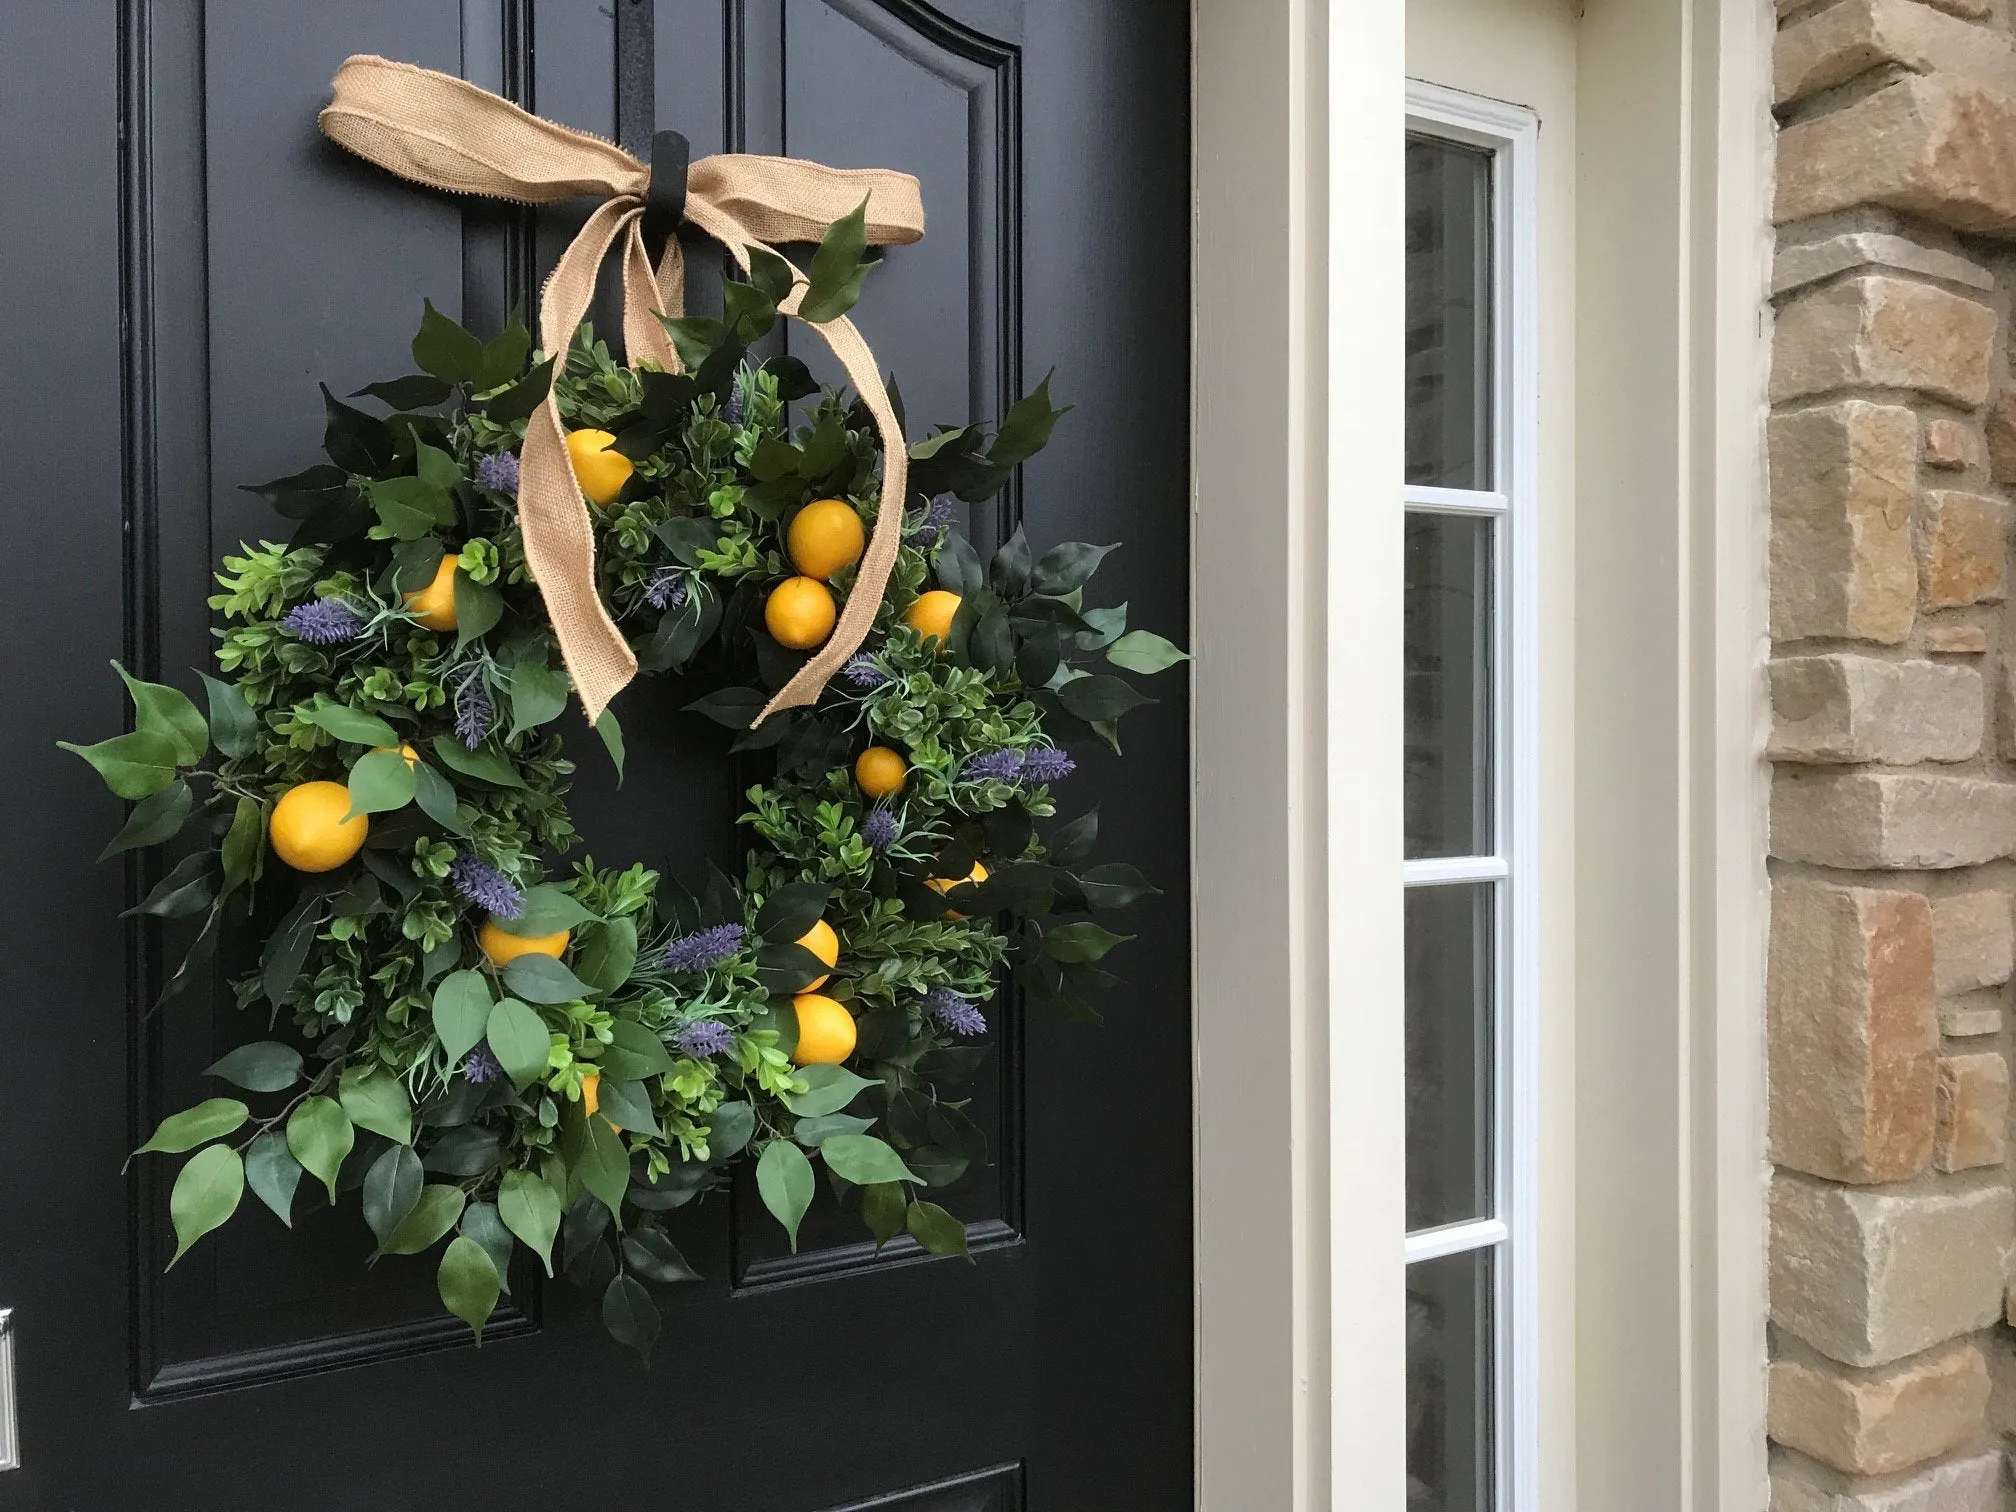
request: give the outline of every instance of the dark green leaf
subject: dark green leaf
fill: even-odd
[[[451,783],[430,765],[421,761],[412,768],[415,797],[421,810],[450,833],[465,835],[469,833],[469,827],[460,814],[455,791]]]
[[[919,1201],[909,1204],[906,1217],[906,1225],[911,1235],[924,1248],[934,1254],[970,1258],[964,1225],[937,1204]]]
[[[1019,523],[1012,535],[996,552],[990,565],[989,582],[994,591],[1006,599],[1018,599],[1029,590],[1032,568],[1031,550],[1022,527]]]
[[[728,1160],[746,1148],[755,1128],[754,1109],[749,1103],[737,1101],[721,1103],[709,1116],[708,1151],[711,1160]]]
[[[136,679],[116,660],[112,664],[124,682],[135,708],[136,730],[165,736],[172,745],[177,765],[191,765],[199,761],[209,746],[209,733],[206,720],[187,696],[173,687]]]
[[[140,800],[131,811],[125,824],[98,857],[100,861],[128,850],[161,843],[178,833],[186,821],[193,806],[193,795],[186,783],[176,780],[167,787]]]
[[[355,1131],[348,1116],[335,1100],[318,1095],[307,1098],[294,1109],[287,1122],[286,1137],[289,1150],[304,1169],[323,1182],[332,1204],[336,1197],[336,1180],[343,1162],[355,1144]]]
[[[493,1053],[516,1086],[522,1089],[547,1069],[551,1048],[550,1034],[542,1018],[524,1003],[506,997],[491,1008],[486,1024],[486,1037]],[[544,957],[521,957],[514,966],[528,959],[551,959]]]
[[[429,1149],[422,1162],[427,1171],[459,1177],[472,1177],[486,1174],[496,1166],[502,1156],[502,1138],[495,1129],[471,1123],[450,1130]]]
[[[269,1093],[284,1090],[299,1081],[302,1068],[302,1055],[295,1048],[278,1042],[266,1041],[243,1045],[215,1061],[205,1069],[203,1075],[219,1078],[254,1092]]]
[[[340,1105],[353,1124],[380,1134],[401,1144],[411,1143],[412,1135],[412,1104],[404,1084],[395,1076],[375,1066],[350,1066],[342,1073],[339,1086]]]
[[[506,1171],[500,1181],[497,1210],[505,1226],[537,1256],[549,1277],[553,1276],[552,1245],[561,1220],[562,1206],[559,1196],[548,1183],[535,1173],[527,1170]]]
[[[1014,403],[1004,417],[988,455],[988,462],[999,469],[1015,466],[1041,450],[1048,442],[1057,420],[1071,408],[1057,409],[1052,406],[1048,390],[1051,375],[1047,374],[1032,392]]]
[[[500,930],[517,937],[542,937],[592,922],[597,917],[559,885],[547,883],[525,889],[522,913],[515,919],[494,918],[494,922]]]
[[[144,900],[126,914],[170,918],[187,917],[208,908],[216,897],[221,875],[221,862],[216,852],[203,851],[187,856],[156,884]]]
[[[318,892],[310,890],[302,896],[269,937],[261,958],[262,988],[267,999],[277,1007],[291,1000],[292,990],[321,921],[326,899]]]
[[[235,1099],[214,1098],[165,1118],[148,1141],[133,1153],[179,1153],[229,1134],[241,1127],[249,1116],[249,1111],[244,1103]]]
[[[726,321],[745,342],[754,342],[769,332],[776,320],[776,300],[755,284],[729,280],[722,285]]]
[[[845,314],[856,302],[868,267],[861,264],[866,245],[865,218],[868,200],[866,196],[854,210],[831,223],[811,261],[808,271],[808,284],[798,309],[800,319],[819,324]]]
[[[625,1262],[631,1270],[653,1282],[672,1284],[701,1279],[668,1237],[656,1228],[640,1227],[625,1236],[622,1246]]]
[[[457,970],[444,977],[435,989],[432,1002],[434,1029],[450,1065],[457,1065],[485,1035],[493,1002],[487,981],[481,973],[473,970]]]
[[[248,795],[238,799],[231,825],[220,847],[224,894],[229,894],[258,875],[265,845],[265,810],[260,801]]]
[[[382,1249],[416,1205],[424,1183],[421,1161],[414,1151],[403,1144],[395,1144],[388,1147],[374,1160],[364,1179],[361,1199],[364,1218]]]
[[[765,900],[754,921],[755,931],[763,940],[774,943],[789,943],[798,941],[819,921],[831,896],[831,885],[819,882],[795,882],[775,889]]]
[[[512,715],[511,737],[547,723],[558,717],[566,708],[571,685],[565,672],[537,661],[520,661],[509,675]]]
[[[307,722],[318,726],[340,741],[375,747],[397,747],[400,743],[399,735],[390,724],[378,716],[348,705],[324,701],[309,708],[303,716]]]
[[[788,1233],[792,1252],[796,1252],[798,1228],[811,1202],[815,1189],[814,1175],[808,1159],[796,1145],[786,1140],[775,1140],[765,1147],[759,1159],[757,1174],[759,1192],[766,1207]]]
[[[457,651],[461,650],[494,628],[501,620],[504,606],[501,593],[494,585],[476,582],[467,572],[457,571],[452,578],[452,594],[457,626]]]
[[[432,751],[445,767],[462,775],[508,788],[523,788],[525,783],[508,757],[498,751],[494,745],[484,745],[471,750],[452,734],[436,737],[432,744]]]
[[[500,426],[508,426],[529,418],[546,399],[550,390],[555,359],[548,356],[524,376],[482,404],[482,411],[489,420]]]
[[[934,562],[934,572],[939,587],[964,596],[977,593],[984,584],[984,570],[976,551],[961,533],[947,529]]]
[[[577,1110],[569,1116],[576,1120],[574,1137],[577,1144],[573,1164],[582,1185],[615,1214],[619,1216],[629,1177],[629,1157],[621,1135],[600,1117],[589,1118]]]
[[[1115,934],[1090,921],[1081,921],[1060,926],[1050,931],[1045,942],[1045,950],[1055,960],[1068,964],[1095,962],[1101,959],[1115,946],[1134,937]]]
[[[500,1219],[496,1205],[485,1202],[472,1202],[466,1206],[458,1225],[461,1235],[480,1245],[488,1256],[503,1291],[509,1292],[509,1275],[515,1242],[510,1231]]]
[[[433,530],[453,523],[455,516],[453,497],[449,491],[418,476],[402,476],[374,481],[369,490],[371,507],[386,530],[397,540],[411,542],[420,540]]]
[[[1048,841],[1046,847],[1051,859],[1061,866],[1077,865],[1089,856],[1097,838],[1099,822],[1097,807],[1084,815],[1058,828]]]
[[[376,476],[388,471],[394,463],[395,449],[391,431],[384,421],[338,401],[324,384],[321,389],[325,406],[324,450],[332,461],[347,473]]]
[[[445,402],[452,390],[450,384],[428,374],[414,374],[395,379],[371,383],[348,397],[370,396],[380,400],[396,411],[431,408]]]
[[[175,742],[161,733],[138,730],[86,746],[57,741],[59,747],[77,754],[91,764],[114,794],[125,799],[142,799],[166,788],[177,780]]]
[[[1057,697],[1069,712],[1089,722],[1114,721],[1131,709],[1154,702],[1118,678],[1104,675],[1092,675],[1073,679],[1058,689]]]
[[[616,772],[618,789],[622,784],[626,754],[622,729],[613,711],[605,708],[595,721],[593,727],[609,755]]]
[[[602,1317],[607,1330],[614,1339],[637,1352],[647,1365],[662,1326],[662,1320],[658,1308],[642,1285],[627,1274],[618,1274],[609,1282],[602,1299]]]
[[[748,250],[750,262],[749,280],[768,297],[772,305],[780,304],[789,294],[796,280],[795,271],[787,260],[768,248],[753,245]]]
[[[291,1207],[303,1170],[288,1147],[284,1135],[276,1131],[269,1131],[258,1136],[244,1154],[246,1179],[253,1191],[285,1225],[291,1227]]]
[[[1078,879],[1089,905],[1100,908],[1118,908],[1128,906],[1142,897],[1160,893],[1134,866],[1126,863],[1108,863],[1088,870]]]
[[[878,1251],[892,1238],[904,1231],[906,1202],[901,1185],[896,1183],[878,1183],[862,1189],[862,1213],[864,1221],[875,1239]]]
[[[503,330],[484,346],[483,372],[477,381],[478,390],[490,389],[511,379],[522,370],[531,349],[531,336],[522,319],[519,307],[514,306]]]
[[[612,1044],[605,1050],[604,1064],[611,1074],[628,1080],[669,1073],[673,1068],[671,1056],[657,1035],[640,1023],[620,1018],[611,1023]]]
[[[1117,548],[1118,543],[1101,546],[1080,542],[1064,542],[1048,550],[1035,562],[1032,573],[1032,585],[1037,593],[1048,596],[1065,596],[1081,587],[1094,573],[1105,556]]]
[[[529,953],[509,962],[503,973],[505,985],[519,997],[536,1004],[556,1004],[570,1002],[595,996],[595,991],[558,960],[540,953]]]
[[[731,687],[718,690],[686,705],[686,710],[702,713],[717,723],[732,729],[743,730],[748,728],[768,701],[768,696],[759,690],[746,687]]]
[[[224,757],[237,758],[249,755],[257,743],[258,731],[257,718],[235,685],[223,682],[205,673],[199,673],[208,693],[209,725],[212,741]]]
[[[1074,635],[1074,643],[1079,650],[1094,651],[1106,648],[1125,631],[1129,605],[1124,601],[1117,605],[1091,608],[1083,611],[1081,621],[1087,628]]]
[[[865,1134],[844,1134],[830,1137],[821,1145],[821,1153],[831,1171],[858,1185],[870,1185],[901,1180],[916,1181],[916,1177],[893,1148],[881,1139]]]
[[[792,1129],[792,1137],[801,1145],[809,1149],[818,1148],[824,1141],[837,1135],[866,1133],[876,1122],[871,1118],[835,1113],[797,1119]]]
[[[757,951],[757,982],[774,996],[787,996],[807,990],[813,982],[830,973],[832,969],[806,948],[793,944],[764,944]]]
[[[460,1216],[466,1199],[459,1187],[443,1184],[429,1184],[422,1189],[412,1209],[380,1248],[387,1254],[417,1254],[430,1247],[451,1230]]]
[[[213,1145],[192,1156],[179,1173],[170,1197],[170,1213],[179,1244],[169,1263],[170,1269],[196,1241],[225,1222],[238,1207],[245,1185],[245,1168],[239,1153],[227,1146]]]
[[[473,1238],[457,1235],[444,1252],[437,1271],[437,1289],[444,1306],[470,1326],[480,1348],[483,1325],[495,1309],[501,1290],[500,1274],[489,1252]]]
[[[442,314],[427,300],[423,305],[423,318],[418,332],[412,341],[412,354],[415,362],[422,370],[449,385],[479,385],[485,374],[485,348],[481,341],[457,322]]]

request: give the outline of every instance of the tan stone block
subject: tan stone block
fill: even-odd
[[[1993,272],[1969,257],[1886,231],[1862,230],[1837,234],[1810,241],[1787,241],[1775,249],[1770,292],[1775,299],[1805,286],[1853,269],[1866,267],[1907,272],[1986,291],[1995,289]]]
[[[1908,1469],[1956,1449],[1982,1433],[1991,1389],[1986,1362],[1977,1348],[1965,1344],[1937,1351],[1878,1374],[1855,1374],[1783,1359],[1770,1366],[1767,1431],[1773,1440],[1850,1474],[1885,1475]]]
[[[1987,632],[1980,627],[1969,625],[1940,625],[1927,628],[1924,634],[1924,649],[1930,654],[1955,655],[1983,655],[1988,647]]]
[[[1851,771],[1782,767],[1774,774],[1771,821],[1771,853],[1781,858],[1851,869],[1940,869],[1981,864],[2016,852],[2016,786],[1974,777],[1913,772]]]
[[[1771,1206],[1770,1307],[1772,1322],[1833,1359],[1858,1366],[1881,1366],[1991,1325],[1999,1317],[2003,1302],[2002,1266],[2016,1220],[2016,1197],[2005,1187],[1898,1192],[1837,1185],[1790,1172],[1774,1177]]]
[[[2005,1016],[1998,1007],[1981,1006],[1972,1001],[1963,1000],[1958,1002],[1943,1002],[1938,1005],[1939,1032],[1946,1038],[1969,1038],[2000,1034]]]
[[[1933,987],[1932,914],[1920,894],[1795,881],[1774,887],[1768,969],[1769,1121],[1771,1157],[1781,1165],[1832,1179],[1862,1183],[1902,1181],[1923,1169],[1932,1155],[1938,1038]]]
[[[1797,296],[1780,311],[1773,343],[1772,400],[1778,402],[1850,388],[1899,388],[1916,390],[1972,409],[1986,402],[1997,318],[1990,306],[1927,284],[1873,274],[1855,277]]]
[[[2016,970],[2016,925],[2009,893],[1988,888],[1935,899],[1931,905],[1935,968],[1935,989],[1941,997],[1949,997],[2006,982]]]
[[[1774,50],[1774,95],[1782,105],[1849,81],[1871,69],[1888,65],[1923,74],[1941,72],[2006,92],[2016,88],[2016,62],[2008,37],[1992,29],[1972,25],[1912,0],[1846,0],[1792,24],[1779,33]]]
[[[1813,1469],[1789,1461],[1773,1464],[1770,1475],[1770,1512],[2002,1512],[2002,1454],[1990,1451],[1928,1468],[1902,1480],[1875,1486],[1818,1480]]]
[[[1917,480],[1915,414],[1901,407],[1854,400],[1772,417],[1768,424],[1772,517],[1770,556],[1772,630],[1779,640],[1838,636],[1896,645],[1909,636],[1919,587],[1910,527]]]
[[[1919,536],[1923,604],[1930,609],[1958,607],[1978,602],[1997,602],[2004,597],[2005,536],[2001,503],[1983,495],[1949,490],[1928,491]]]
[[[1924,431],[1923,456],[1926,465],[1934,469],[1954,471],[1963,470],[1978,463],[1981,453],[1981,445],[1972,429],[1948,417],[1934,417],[1926,422]]]
[[[2006,145],[2016,134],[2016,101],[2002,92],[1963,81],[1912,75],[1848,106],[1798,123],[1779,133],[1775,219],[1782,224],[1862,205],[1878,205],[1924,217],[1965,232],[2003,233],[2016,228],[2016,157]]]
[[[1988,411],[1985,428],[1990,473],[1993,480],[2001,484],[2016,483],[2016,391],[2002,394]]]
[[[1888,662],[1861,656],[1830,654],[1779,659],[1768,664],[1774,727],[1768,753],[1773,759],[1819,762],[1876,762],[1893,765],[1963,761],[1979,753],[1985,725],[1985,694],[1978,670],[1926,661]]]
[[[1938,1107],[1935,1160],[1940,1169],[1950,1171],[2001,1165],[2005,1160],[2010,1076],[2007,1062],[2001,1054],[1990,1051],[1942,1058],[1939,1064]]]

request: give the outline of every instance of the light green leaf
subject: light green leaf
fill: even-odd
[[[339,1086],[340,1105],[353,1124],[380,1134],[402,1145],[410,1143],[412,1138],[412,1104],[405,1086],[398,1078],[375,1066],[350,1066],[342,1074]]]
[[[404,807],[413,800],[416,790],[415,769],[398,749],[367,753],[352,766],[347,783],[350,796],[350,811],[345,820],[358,815],[394,811]]]
[[[543,1178],[529,1170],[509,1170],[501,1178],[497,1201],[497,1211],[505,1226],[536,1254],[549,1276],[553,1275],[551,1252],[562,1214],[561,1198]]]
[[[753,1107],[748,1102],[733,1101],[721,1103],[709,1117],[708,1144],[710,1156],[717,1161],[731,1158],[745,1149],[754,1132],[755,1118]]]
[[[1078,964],[1095,962],[1103,958],[1113,947],[1135,937],[1116,934],[1091,921],[1081,921],[1060,926],[1050,931],[1045,942],[1046,952],[1056,961],[1066,964]]]
[[[427,1249],[453,1228],[462,1211],[466,1199],[460,1188],[452,1185],[430,1184],[423,1188],[411,1211],[382,1246],[386,1254],[415,1254]]]
[[[512,715],[511,737],[556,719],[565,710],[571,685],[565,672],[536,661],[521,661],[511,670],[509,678]]]
[[[600,1117],[588,1117],[578,1108],[567,1115],[574,1120],[574,1168],[583,1186],[620,1218],[623,1199],[628,1187],[630,1167],[627,1149],[621,1135]]]
[[[653,1107],[642,1082],[634,1080],[621,1080],[605,1075],[599,1085],[599,1114],[620,1130],[655,1137],[663,1137]]]
[[[474,1046],[484,1038],[493,1003],[489,986],[481,973],[473,970],[459,970],[446,975],[435,988],[432,1007],[434,1027],[449,1064],[456,1067]]]
[[[125,824],[97,858],[101,861],[128,850],[161,843],[179,833],[193,807],[193,793],[186,783],[176,780],[166,787],[140,800],[131,811]]]
[[[612,1043],[604,1051],[603,1067],[608,1074],[626,1079],[638,1079],[670,1072],[674,1068],[671,1056],[656,1034],[641,1024],[628,1019],[616,1019],[611,1023]]]
[[[801,1117],[814,1117],[836,1113],[847,1106],[861,1091],[878,1084],[873,1080],[862,1077],[838,1065],[814,1065],[799,1069],[797,1076],[808,1085],[805,1093],[784,1095],[783,1099],[792,1112]]]
[[[908,1205],[906,1225],[911,1235],[923,1247],[932,1253],[945,1256],[961,1256],[971,1260],[964,1225],[939,1205],[919,1200]]]
[[[157,732],[138,730],[87,746],[60,741],[56,745],[82,757],[96,769],[108,788],[117,796],[128,799],[142,799],[162,790],[177,780],[176,745],[170,738]]]
[[[798,1119],[792,1129],[792,1138],[806,1148],[818,1148],[827,1140],[838,1135],[866,1133],[875,1123],[874,1119],[837,1113]]]
[[[1153,674],[1191,658],[1166,638],[1148,631],[1137,630],[1121,635],[1107,650],[1108,660],[1126,670],[1142,674]]]
[[[287,1147],[301,1166],[323,1183],[333,1204],[336,1197],[336,1179],[342,1163],[355,1143],[355,1130],[348,1116],[335,1100],[318,1095],[308,1098],[296,1107],[289,1118],[286,1131]]]
[[[501,594],[495,586],[477,582],[466,572],[457,571],[452,580],[453,601],[457,624],[457,651],[494,628],[501,619],[504,606]]]
[[[548,1064],[551,1045],[550,1034],[543,1019],[523,1002],[506,997],[491,1008],[486,1023],[486,1037],[501,1066],[520,1090],[544,1072]]]
[[[616,770],[618,789],[622,785],[626,756],[626,750],[623,732],[612,710],[606,708],[594,723],[594,729],[602,741]]]
[[[636,925],[633,919],[620,917],[591,926],[584,934],[576,954],[575,973],[598,992],[613,993],[626,982],[634,968],[638,952]]]
[[[471,751],[455,736],[440,736],[433,741],[432,748],[437,759],[452,771],[499,786],[522,789],[526,785],[510,760],[491,746],[481,746]]]
[[[213,1145],[192,1156],[179,1173],[170,1197],[170,1213],[179,1246],[168,1264],[170,1269],[199,1238],[223,1224],[236,1211],[245,1187],[245,1168],[239,1153],[228,1146]]]
[[[300,1077],[303,1062],[299,1050],[281,1043],[268,1041],[240,1046],[205,1068],[204,1075],[221,1078],[251,1091],[266,1093],[281,1091],[293,1085]]]
[[[570,1002],[594,996],[595,991],[555,958],[540,953],[529,953],[512,960],[506,967],[503,974],[505,985],[520,997],[534,1003],[557,1004]]]
[[[135,679],[115,660],[113,665],[124,682],[135,706],[137,730],[163,735],[173,744],[177,765],[192,765],[200,761],[210,743],[207,721],[188,697],[174,687]]]
[[[392,726],[380,717],[344,704],[321,702],[307,709],[302,716],[306,721],[323,729],[338,740],[373,747],[398,747],[400,738]]]
[[[449,832],[459,835],[468,835],[469,827],[460,814],[454,786],[430,765],[423,761],[413,767],[416,800],[423,812]]]
[[[880,1138],[863,1134],[836,1134],[826,1139],[820,1147],[822,1156],[831,1170],[847,1180],[863,1186],[896,1181],[919,1181],[893,1148]]]
[[[598,917],[558,885],[546,882],[525,890],[522,911],[515,920],[496,917],[492,920],[500,930],[513,936],[536,938],[575,928],[594,920]]]
[[[765,1147],[759,1159],[757,1173],[759,1192],[766,1207],[788,1233],[792,1252],[796,1252],[799,1225],[810,1205],[815,1189],[815,1179],[809,1160],[798,1146],[786,1140],[774,1140]]]
[[[480,1348],[483,1326],[496,1307],[501,1291],[500,1276],[491,1256],[481,1244],[466,1236],[457,1236],[444,1251],[437,1273],[437,1288],[444,1307],[470,1325]]]
[[[249,1115],[247,1105],[235,1099],[213,1098],[164,1119],[149,1140],[133,1153],[179,1153],[231,1133],[243,1125]]]

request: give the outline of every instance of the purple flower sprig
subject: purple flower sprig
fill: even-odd
[[[961,779],[967,781],[994,781],[1004,783],[1015,783],[1024,770],[1025,758],[1022,752],[1011,749],[1002,749],[970,758],[964,765],[961,772]]]
[[[1076,763],[1066,750],[1054,747],[1038,747],[1025,752],[1020,775],[1021,782],[1026,786],[1047,785],[1072,775],[1076,768]]]
[[[363,630],[364,620],[348,603],[336,598],[322,598],[296,606],[281,621],[281,627],[305,643],[322,646],[345,642],[356,638]]]
[[[463,1072],[469,1082],[476,1085],[487,1084],[502,1074],[501,1064],[485,1041],[477,1044],[468,1054],[463,1065]]]
[[[952,493],[943,493],[932,499],[916,527],[905,536],[905,544],[927,550],[937,543],[952,519],[956,502]]]
[[[478,462],[476,471],[478,484],[487,490],[516,497],[520,481],[520,461],[516,455],[508,452],[486,454]]]
[[[450,882],[465,900],[484,909],[494,917],[510,920],[521,917],[524,909],[524,894],[501,870],[471,853],[464,851],[450,863]]]
[[[703,1059],[725,1053],[732,1048],[734,1041],[733,1031],[717,1020],[701,1019],[683,1026],[673,1037],[674,1046],[683,1054],[696,1059]]]
[[[896,841],[899,831],[899,824],[893,812],[885,807],[878,807],[869,813],[862,822],[861,835],[870,850],[879,853],[887,850]]]
[[[840,675],[855,688],[865,690],[883,685],[890,680],[889,676],[866,652],[851,657],[840,669]]]
[[[666,568],[658,571],[647,586],[645,596],[651,607],[661,610],[678,609],[684,605],[688,596],[688,577],[684,570],[677,568]]]
[[[948,987],[938,987],[925,994],[924,1002],[932,1018],[942,1027],[951,1032],[964,1036],[973,1036],[985,1032],[987,1026],[985,1018],[981,1011],[965,998]]]
[[[745,936],[744,926],[736,924],[721,924],[676,938],[667,945],[662,960],[663,969],[675,972],[692,973],[708,970],[731,958],[741,950]]]
[[[482,667],[472,662],[463,672],[454,692],[455,732],[466,747],[472,750],[481,745],[490,730],[494,716],[494,708]]]

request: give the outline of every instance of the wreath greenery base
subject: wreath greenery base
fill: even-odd
[[[222,962],[240,1004],[293,1031],[239,1046],[206,1071],[234,1089],[164,1119],[140,1152],[185,1155],[169,1203],[179,1258],[238,1209],[246,1188],[289,1225],[305,1184],[332,1204],[355,1199],[381,1256],[436,1252],[441,1301],[481,1336],[521,1251],[597,1293],[608,1332],[648,1358],[660,1321],[649,1287],[694,1279],[668,1228],[743,1162],[794,1247],[820,1165],[879,1245],[905,1233],[933,1254],[965,1254],[964,1224],[929,1196],[989,1157],[959,1090],[979,1064],[1005,981],[1088,1019],[1117,935],[1090,916],[1154,891],[1131,865],[1090,865],[1097,811],[1057,824],[1055,792],[1088,740],[1117,748],[1116,721],[1144,698],[1118,673],[1163,671],[1184,654],[1084,595],[1108,547],[1066,542],[1036,555],[1018,529],[985,563],[949,521],[956,502],[992,498],[1058,421],[1044,381],[994,430],[945,428],[912,445],[903,545],[869,639],[813,706],[749,722],[803,660],[765,628],[769,594],[794,575],[791,526],[808,503],[840,499],[871,529],[880,467],[874,428],[858,404],[816,386],[796,359],[748,355],[778,316],[760,267],[757,281],[728,284],[725,318],[670,321],[686,371],[628,370],[586,331],[562,361],[535,351],[519,321],[485,342],[428,306],[412,350],[419,371],[326,402],[325,461],[257,488],[294,530],[223,559],[215,675],[202,674],[203,701],[121,670],[135,710],[130,732],[76,750],[133,809],[105,854],[174,844],[181,852],[133,913],[197,927],[165,998]],[[553,385],[596,527],[600,594],[647,672],[690,672],[710,687],[690,708],[731,728],[769,773],[746,793],[747,865],[739,881],[712,870],[691,892],[638,865],[557,864],[578,842],[567,804],[569,683],[517,535],[515,448]],[[288,797],[310,783],[340,784],[333,811],[301,826]],[[956,613],[931,636],[918,606],[932,593],[957,595]],[[621,777],[623,732],[608,713],[595,726]],[[854,569],[841,565],[823,589],[844,601]]]

